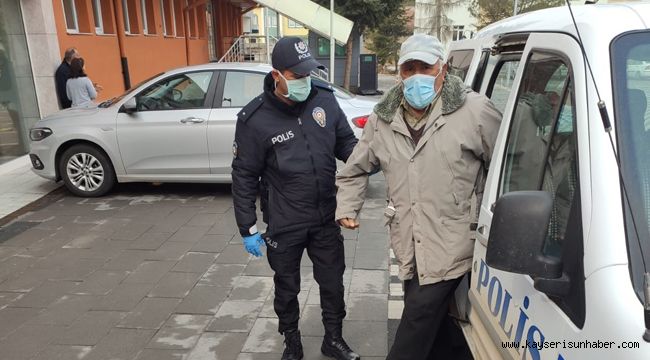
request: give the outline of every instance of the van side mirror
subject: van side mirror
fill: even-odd
[[[120,111],[128,114],[131,114],[137,111],[137,105],[136,98],[132,97],[124,103],[121,108]]]
[[[543,248],[546,238],[552,210],[553,203],[550,193],[542,191],[518,191],[505,194],[496,202],[487,247],[486,262],[490,267],[509,272],[529,275],[534,278],[553,279],[558,279],[562,277],[562,263],[560,259],[547,256],[543,253]]]

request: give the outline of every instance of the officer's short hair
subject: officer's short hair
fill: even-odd
[[[70,62],[77,52],[77,50],[75,47],[71,47],[71,48],[66,49],[64,55],[64,61],[69,62]]]

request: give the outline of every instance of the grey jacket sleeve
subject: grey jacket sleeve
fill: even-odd
[[[476,134],[475,138],[473,142],[472,150],[477,157],[484,161],[487,170],[494,149],[502,118],[502,114],[500,112],[487,97],[481,96],[480,100],[476,102],[479,107],[474,112],[474,122]]]
[[[368,184],[369,174],[380,165],[370,146],[374,138],[377,118],[373,112],[364,128],[363,134],[360,140],[354,148],[345,165],[338,173],[336,177],[338,185],[336,219],[339,220],[345,218],[356,218],[362,207],[365,199],[365,195]]]
[[[91,80],[87,77],[86,78],[86,86],[89,96],[92,100],[95,100],[97,97],[97,92]]]

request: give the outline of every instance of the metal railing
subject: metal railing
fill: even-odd
[[[239,36],[228,50],[217,62],[245,62],[266,63],[270,63],[270,55],[278,39],[272,36],[268,37],[269,43],[267,48],[267,37],[262,35],[252,35],[247,34]],[[329,81],[329,72],[327,68],[312,71],[311,75],[326,81]]]

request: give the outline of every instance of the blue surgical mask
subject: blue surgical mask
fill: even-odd
[[[434,76],[422,74],[415,74],[402,81],[404,85],[403,92],[408,103],[415,109],[420,110],[425,108],[436,98],[437,94],[435,87],[437,76]]]
[[[558,120],[557,131],[559,133],[573,133],[573,111],[571,106],[565,105],[562,109],[559,116]]]
[[[278,71],[278,73],[285,81],[287,85],[287,89],[288,93],[285,95],[284,93],[282,96],[296,102],[301,102],[305,101],[308,97],[311,91],[311,77],[307,76],[302,78],[293,80],[289,80],[284,77],[281,72]]]

